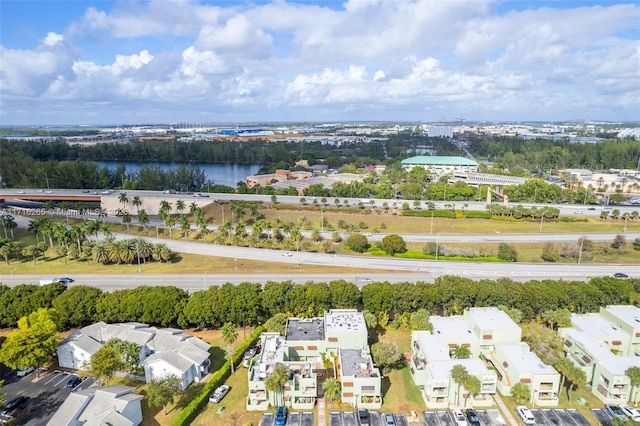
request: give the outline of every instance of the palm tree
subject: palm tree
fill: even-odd
[[[459,364],[457,364],[452,368],[451,372],[451,376],[454,381],[458,386],[456,401],[456,405],[460,406],[459,402],[461,387],[465,381],[468,376],[468,373],[465,367]]]
[[[341,384],[337,379],[333,377],[328,377],[321,386],[324,392],[324,396],[330,400],[335,401],[340,399],[341,391]]]
[[[81,243],[85,236],[85,230],[82,224],[73,224],[69,230],[69,237],[74,240],[77,244],[78,250],[81,251]]]
[[[234,326],[231,322],[226,322],[222,328],[222,336],[224,341],[227,345],[227,352],[229,356],[229,360],[231,367],[232,375],[234,372],[233,348],[233,344],[236,340],[238,336],[238,332]]]
[[[107,215],[107,210],[104,208],[99,208],[98,211],[98,217],[101,218],[103,223],[105,222],[105,218],[106,218],[108,214]]]
[[[190,228],[190,224],[186,215],[185,214],[181,214],[179,218],[180,228],[182,232],[184,237],[188,237],[188,232]]]
[[[283,387],[289,380],[289,370],[284,364],[278,363],[274,368],[270,375],[265,379],[265,389],[270,392],[277,392],[280,397],[281,398],[277,401],[278,405],[281,405],[283,397]]]
[[[143,209],[139,211],[138,216],[138,223],[142,225],[144,229],[145,235],[147,234],[147,227],[150,221],[149,215],[148,214],[145,209]]]
[[[190,213],[193,214],[196,212],[199,207],[197,203],[195,201],[190,204]]]
[[[319,229],[315,228],[314,228],[311,233],[311,238],[314,242],[318,242],[322,241],[323,238]]]
[[[17,228],[17,224],[12,216],[9,216],[5,215],[2,220],[2,224],[5,231],[5,237],[8,229],[10,231],[12,240],[15,240],[14,233],[13,229]]]
[[[166,227],[167,226],[169,228],[170,232],[170,238],[172,238],[172,230],[175,225],[175,222],[173,218],[169,215],[167,215],[164,221]]]
[[[324,241],[323,241],[319,244],[319,248],[323,253],[327,253],[331,252],[333,247],[331,242],[327,240]]]
[[[640,367],[634,366],[636,367],[631,367],[626,370],[625,373],[629,378],[631,387],[631,396],[630,400],[633,402],[634,406],[637,404],[637,396],[636,387],[640,382]]]
[[[136,247],[136,243],[134,239],[128,239],[120,242],[120,256],[123,262],[131,264],[133,263],[136,257],[137,251]]]
[[[93,257],[95,261],[100,263],[105,264],[109,262],[109,254],[107,244],[108,243],[100,242],[93,247],[92,252]]]
[[[180,199],[176,201],[176,210],[180,213],[185,210],[186,206],[185,201],[181,199]]]
[[[28,226],[28,231],[33,232],[34,232],[36,239],[36,243],[39,242],[38,235],[42,232],[43,226],[43,222],[44,218],[40,218],[32,220],[31,220]]]
[[[171,203],[166,200],[161,200],[160,203],[160,207],[159,212],[158,214],[161,219],[164,219],[167,214],[171,211],[171,207],[172,207]]]
[[[132,205],[136,207],[136,211],[139,216],[139,208],[142,204],[142,201],[140,197],[138,196],[134,196],[132,200]]]
[[[118,197],[118,201],[123,204],[123,209],[126,209],[126,203],[130,202],[129,201],[126,192],[121,192]]]
[[[467,391],[465,398],[465,402],[464,406],[466,407],[468,398],[471,396],[475,397],[480,392],[481,388],[481,381],[477,377],[472,375],[468,375],[464,382],[464,386]]]
[[[121,254],[122,252],[122,247],[118,241],[111,241],[107,243],[106,248],[108,256],[109,261],[113,263],[120,264],[122,260]]]
[[[458,345],[453,349],[452,354],[454,359],[470,359],[472,354],[471,351],[468,347]]]

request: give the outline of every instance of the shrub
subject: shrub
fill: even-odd
[[[360,234],[352,234],[345,243],[345,249],[347,246],[351,250],[356,252],[361,253],[365,252],[370,246],[367,239],[364,235]]]

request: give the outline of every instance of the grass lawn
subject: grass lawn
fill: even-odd
[[[411,410],[418,412],[424,409],[424,403],[420,395],[419,388],[414,385],[408,366],[404,366],[402,369],[387,371],[386,375],[382,380],[383,403],[382,412],[388,412],[410,414]]]

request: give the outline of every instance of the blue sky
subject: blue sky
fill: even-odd
[[[67,124],[117,124],[185,122],[400,120],[406,121],[469,120],[538,120],[557,121],[575,119],[640,121],[640,3],[614,1],[463,0],[231,1],[160,0],[156,1],[38,1],[0,0],[0,125]]]

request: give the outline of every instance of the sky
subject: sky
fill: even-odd
[[[456,122],[465,121],[554,121],[579,120],[640,121],[640,1],[480,0],[214,1],[168,0],[136,1],[68,1],[0,0],[0,125],[100,125],[202,122],[390,121]]]

